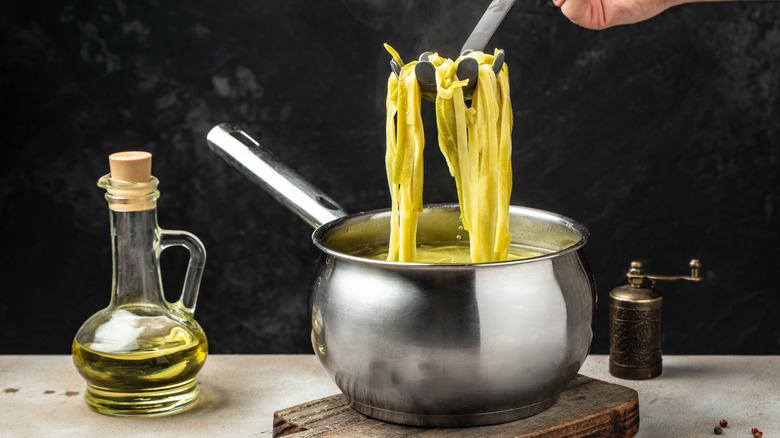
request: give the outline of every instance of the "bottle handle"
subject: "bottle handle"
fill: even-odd
[[[177,230],[160,230],[160,245],[161,251],[169,247],[176,246],[181,246],[186,248],[190,252],[190,257],[180,298],[175,304],[179,308],[186,310],[188,313],[193,314],[195,310],[200,284],[206,261],[206,253],[205,248],[201,241],[193,234],[185,231]]]

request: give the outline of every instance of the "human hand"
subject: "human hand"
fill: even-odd
[[[705,1],[703,0],[553,0],[554,4],[560,8],[564,15],[576,24],[589,29],[599,30],[618,25],[637,23],[655,16],[673,6],[692,1]]]

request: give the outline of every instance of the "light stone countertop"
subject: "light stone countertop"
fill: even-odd
[[[167,437],[271,437],[273,411],[338,393],[338,389],[328,378],[313,355],[210,355],[198,377],[201,387],[201,398],[195,407],[175,415],[153,418],[117,418],[98,414],[90,410],[83,401],[85,383],[67,355],[0,355],[0,436],[19,437],[119,437],[142,436]],[[637,437],[689,437],[714,436],[713,429],[722,417],[730,421],[723,437],[751,437],[750,429],[756,427],[764,432],[765,438],[780,437],[780,356],[664,356],[664,373],[657,378],[641,381],[631,381],[614,378],[607,372],[608,355],[590,355],[579,372],[583,375],[633,388],[639,393],[640,429]]]

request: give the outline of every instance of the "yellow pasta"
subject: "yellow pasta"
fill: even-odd
[[[392,212],[391,235],[388,258],[396,261],[411,262],[415,261],[417,216],[422,207],[424,134],[420,110],[421,96],[414,72],[415,61],[403,66],[397,80],[392,74],[388,80],[387,119],[387,141],[386,166],[392,201]],[[393,127],[394,114],[397,123]]]
[[[468,82],[457,78],[457,65],[463,57],[455,61],[433,54],[429,58],[436,68],[437,96],[435,102],[439,145],[456,184],[463,225],[469,233],[471,262],[476,263],[506,260],[511,237],[508,228],[508,213],[512,183],[511,156],[512,114],[508,80],[508,68],[505,63],[497,76],[492,69],[493,55],[474,52],[466,56],[475,58],[479,64],[478,82],[473,94],[470,108],[466,105],[462,88]],[[392,203],[391,234],[387,259],[392,261],[415,262],[417,214],[422,208],[422,195],[424,134],[420,112],[420,90],[414,74],[415,61],[402,66],[399,77],[392,73],[388,81],[386,133],[387,142],[386,165]],[[398,64],[403,64],[396,52],[386,45]]]

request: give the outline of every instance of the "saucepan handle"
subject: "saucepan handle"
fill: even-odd
[[[235,125],[224,123],[216,126],[207,134],[207,141],[210,148],[245,176],[259,185],[279,202],[315,228],[347,215],[341,206],[320,190],[306,181],[297,173],[282,163],[266,148]]]

